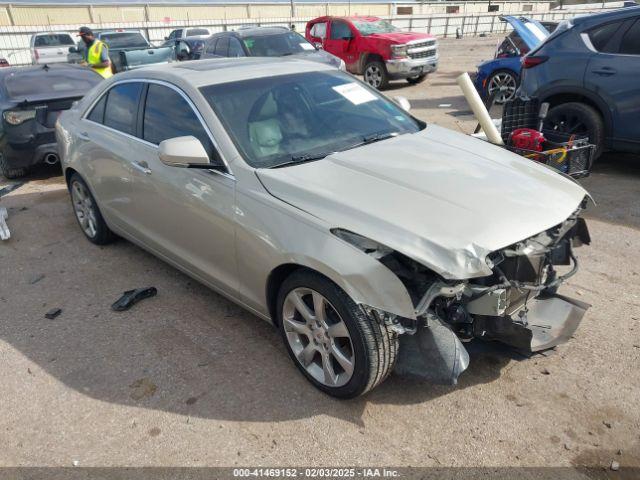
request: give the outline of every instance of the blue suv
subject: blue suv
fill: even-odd
[[[640,6],[633,6],[598,14],[577,17],[564,22],[540,45],[522,58],[521,84],[517,94],[521,99],[535,97],[541,102],[550,102],[550,108],[544,127],[568,133],[588,136],[591,142],[597,145],[596,156],[606,149],[640,154]]]

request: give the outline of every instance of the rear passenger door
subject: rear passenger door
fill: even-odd
[[[131,183],[143,167],[139,164],[140,152],[138,142],[135,136],[137,127],[136,122],[143,86],[142,82],[127,82],[114,85],[91,107],[81,121],[78,136],[79,152],[85,166],[90,171],[93,182],[91,186],[100,202],[100,207],[107,221],[128,232],[134,232],[137,224],[135,207],[131,199],[132,190]]]
[[[174,86],[162,83],[149,83],[146,91],[144,104],[140,111],[139,132],[141,139],[140,148],[136,150],[139,159],[144,160],[146,171],[137,174],[132,184],[131,201],[135,206],[139,238],[149,247],[201,279],[230,294],[237,291],[234,233],[234,201],[235,181],[229,172],[221,172],[199,169],[190,169],[167,166],[161,162],[158,156],[158,146],[163,140],[190,135],[200,140],[211,159],[221,164],[222,159],[201,116],[186,94]]]
[[[588,65],[585,77],[585,85],[599,94],[609,105],[613,112],[612,135],[615,143],[614,148],[633,149],[640,149],[640,92],[638,77],[640,73],[640,17],[597,27],[588,32],[589,38],[595,51]]]

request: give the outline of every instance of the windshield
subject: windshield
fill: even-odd
[[[363,36],[379,33],[390,33],[400,31],[398,28],[392,25],[388,22],[384,20],[368,21],[353,20],[352,23]]]
[[[249,51],[251,56],[261,56],[272,57],[302,53],[316,50],[315,47],[299,34],[295,32],[285,32],[277,34],[267,35],[248,36],[243,38],[243,42]]]
[[[35,37],[34,47],[53,47],[64,46],[69,45],[74,47],[75,43],[72,38],[69,34],[41,34]]]
[[[19,70],[5,76],[4,83],[9,97],[19,100],[35,96],[42,98],[49,95],[53,98],[60,98],[66,96],[83,96],[87,91],[100,82],[101,77],[89,69],[72,68],[58,69],[49,69],[40,68]]]
[[[115,33],[102,34],[99,39],[106,43],[109,48],[146,48],[150,45],[148,43],[141,33],[137,32],[119,32]]]
[[[253,79],[203,87],[199,89],[223,123],[238,149],[249,164],[256,168],[269,168],[293,161],[297,158],[317,159],[337,151],[345,150],[366,142],[368,138],[382,139],[391,136],[417,132],[425,127],[387,98],[345,73],[335,70],[329,70]]]

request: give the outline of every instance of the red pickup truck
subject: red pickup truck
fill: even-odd
[[[427,34],[401,31],[385,20],[375,17],[354,16],[350,17],[339,17],[323,16],[307,22],[305,35],[310,42],[343,60],[349,72],[363,75],[366,82],[375,88],[382,89],[388,84],[389,80],[404,79],[413,84],[423,81],[428,74],[436,70],[438,61],[437,42],[434,36]]]

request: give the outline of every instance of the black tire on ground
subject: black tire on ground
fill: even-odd
[[[592,106],[578,102],[570,102],[555,106],[549,110],[548,114],[544,123],[544,128],[558,131],[564,133],[588,136],[590,143],[596,145],[595,159],[597,159],[602,153],[604,148],[605,132],[604,122],[600,114]]]
[[[5,178],[10,179],[14,179],[19,178],[25,176],[27,172],[27,168],[20,168],[10,167],[5,159],[4,155],[0,153],[0,172]]]
[[[366,393],[384,381],[394,368],[399,346],[398,335],[390,329],[369,318],[342,289],[321,274],[310,270],[301,269],[292,273],[283,283],[280,289],[277,302],[277,320],[283,341],[292,360],[305,377],[316,387],[327,394],[340,398],[353,398]],[[286,296],[295,288],[306,288],[316,291],[326,298],[340,316],[347,327],[353,345],[354,363],[353,373],[350,379],[345,385],[338,387],[327,386],[315,380],[298,361],[289,344],[283,323],[283,306]]]
[[[406,79],[408,83],[413,85],[421,83],[426,80],[427,76],[427,74],[422,74],[415,77],[409,77]]]
[[[386,67],[383,62],[375,60],[368,62],[365,67],[363,75],[366,83],[375,88],[381,90],[387,87],[389,82],[389,79]]]
[[[69,189],[71,196],[72,207],[74,208],[74,214],[83,233],[88,240],[97,245],[105,245],[111,243],[117,239],[117,235],[111,231],[104,220],[97,203],[86,183],[77,173],[73,173],[69,181]],[[95,235],[92,236],[85,231],[76,212],[72,191],[76,182],[85,190],[91,201],[95,215]]]

